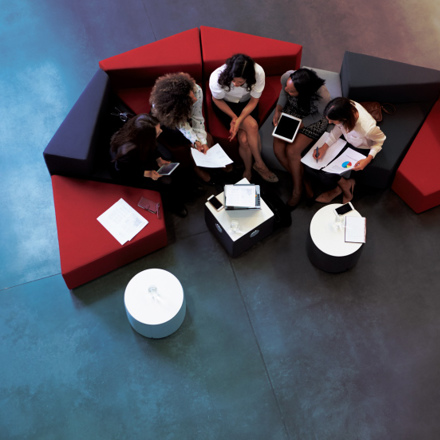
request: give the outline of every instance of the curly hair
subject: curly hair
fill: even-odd
[[[115,162],[126,154],[135,149],[139,149],[139,156],[143,158],[147,157],[148,153],[156,148],[156,126],[160,123],[157,119],[149,114],[139,114],[126,122],[121,129],[116,132],[112,137],[110,141],[110,148],[113,158],[112,162]]]
[[[356,114],[357,110],[354,104],[350,99],[343,97],[335,98],[329,102],[323,112],[324,116],[332,120],[341,122],[345,129],[349,132],[355,127],[356,121]]]
[[[218,82],[221,86],[229,91],[231,82],[235,78],[242,78],[246,80],[246,85],[247,91],[251,91],[252,88],[256,82],[255,73],[255,64],[254,60],[250,57],[244,54],[236,54],[226,60],[226,67],[219,76]]]
[[[195,81],[188,73],[179,73],[167,74],[158,78],[156,81],[150,96],[150,102],[152,106],[152,114],[164,125],[170,128],[174,128],[189,119],[193,102],[189,95],[195,88]]]

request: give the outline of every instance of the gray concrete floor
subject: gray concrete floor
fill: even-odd
[[[368,242],[357,266],[346,274],[332,275],[317,270],[306,258],[305,241],[310,220],[319,207],[301,205],[292,215],[293,227],[279,231],[238,258],[231,260],[205,227],[202,199],[191,204],[188,219],[168,218],[170,244],[163,249],[70,292],[61,277],[50,180],[42,156],[42,151],[104,58],[202,24],[303,44],[303,64],[338,72],[345,49],[405,62],[440,69],[440,3],[429,1],[330,1],[302,2],[270,1],[260,5],[250,0],[189,2],[130,0],[124,2],[25,0],[3,3],[0,14],[0,52],[2,56],[0,75],[0,170],[2,179],[0,229],[0,439],[202,439],[302,440],[315,439],[440,439],[440,351],[438,347],[440,328],[439,263],[440,207],[417,216],[390,190],[355,198],[354,205],[368,220]],[[180,331],[165,340],[148,340],[133,332],[126,319],[123,301],[124,288],[134,274],[148,267],[164,268],[175,274],[184,286],[189,310]]]

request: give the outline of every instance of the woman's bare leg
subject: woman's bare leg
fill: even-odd
[[[289,162],[287,158],[286,149],[287,143],[284,141],[278,138],[274,138],[273,143],[273,147],[274,153],[281,165],[290,173]]]
[[[301,153],[312,143],[312,139],[309,138],[301,133],[299,133],[293,143],[287,144],[286,151],[287,160],[288,160],[289,171],[292,177],[293,187],[292,195],[288,202],[291,207],[296,206],[299,202],[301,198],[302,192],[303,168],[301,161]]]
[[[239,143],[239,154],[243,161],[245,168],[243,175],[243,177],[250,181],[252,176],[252,168],[253,158],[251,150],[249,146],[246,132],[240,129],[237,135]]]

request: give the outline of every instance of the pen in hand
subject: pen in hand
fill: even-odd
[[[317,163],[318,163],[319,152],[319,148],[317,147],[316,146],[315,154],[315,158]]]

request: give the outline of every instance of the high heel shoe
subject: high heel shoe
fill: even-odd
[[[261,169],[257,167],[255,163],[253,165],[253,169],[266,181],[272,183],[277,183],[279,180],[277,176],[266,167],[265,169],[261,168]]]
[[[342,203],[344,204],[350,202],[353,198],[354,188],[355,184],[355,180],[353,179],[349,179],[349,184],[351,185],[347,189],[349,193],[349,196],[346,196],[344,190],[344,194],[342,199]]]

